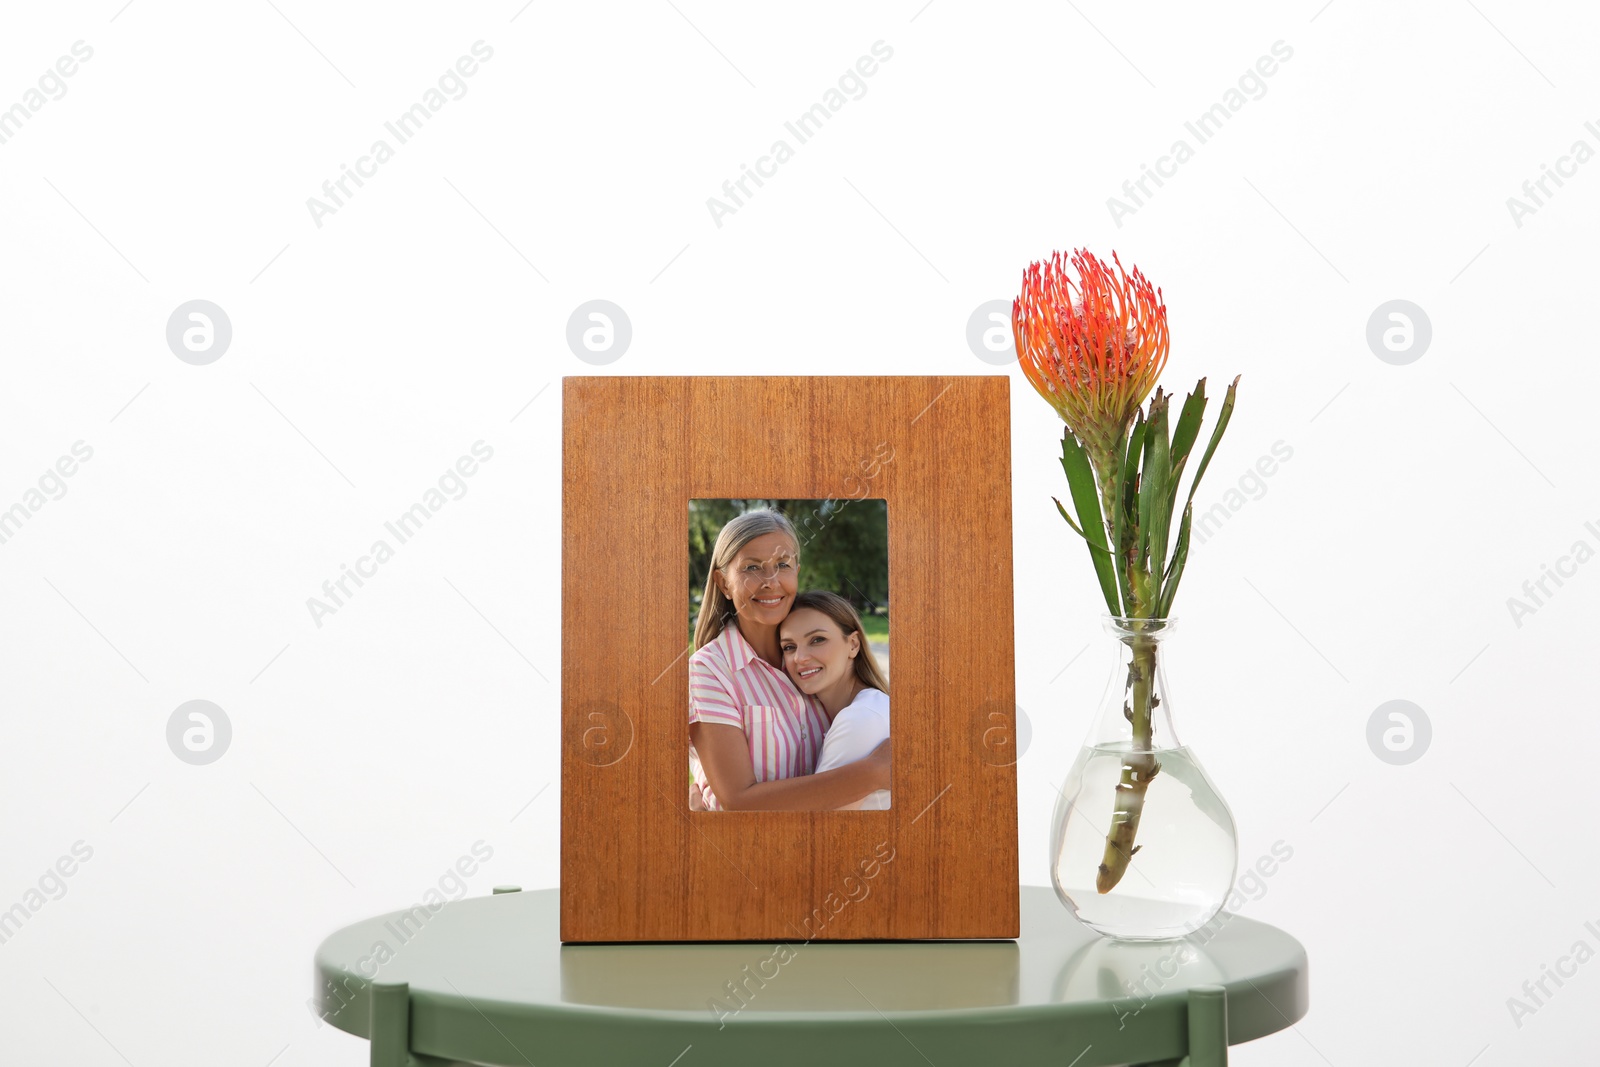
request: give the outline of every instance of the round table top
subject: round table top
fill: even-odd
[[[1270,925],[1224,912],[1207,928],[1178,941],[1112,942],[1081,925],[1046,887],[1021,887],[1021,937],[1015,941],[813,942],[561,945],[558,933],[559,890],[509,891],[374,917],[335,932],[318,947],[315,960],[316,1000],[325,1022],[370,1039],[369,984],[409,983],[410,1050],[448,1060],[497,1065],[634,1062],[697,1067],[713,1062],[813,1067],[818,1058],[834,1054],[881,1066],[995,1062],[997,1040],[1011,1064],[1036,1059],[1060,1067],[1146,1062],[1182,1056],[1187,1046],[1187,991],[1196,985],[1226,988],[1228,1041],[1234,1045],[1286,1028],[1308,1009],[1307,958],[1296,939]]]

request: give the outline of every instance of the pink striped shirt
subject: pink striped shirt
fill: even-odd
[[[828,723],[825,710],[817,698],[800,693],[785,672],[761,658],[735,625],[728,626],[719,636],[690,656],[689,721],[733,725],[745,731],[756,782],[764,782],[814,773]],[[708,810],[722,811],[691,743],[690,766],[693,781],[702,788]]]

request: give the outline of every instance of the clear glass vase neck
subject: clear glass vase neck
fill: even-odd
[[[1086,743],[1092,746],[1116,746],[1137,751],[1180,747],[1181,743],[1173,725],[1170,692],[1164,668],[1166,650],[1177,621],[1175,617],[1141,618],[1101,615],[1102,628],[1109,639],[1103,643],[1109,671],[1096,719]]]
[[[1178,617],[1129,617],[1104,614],[1100,616],[1103,631],[1117,638],[1139,636],[1145,636],[1158,641],[1170,635],[1177,626]]]

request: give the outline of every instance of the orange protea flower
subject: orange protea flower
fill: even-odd
[[[1164,368],[1170,346],[1166,312],[1159,288],[1155,290],[1136,266],[1130,277],[1113,252],[1117,275],[1088,251],[1073,251],[1071,262],[1079,277],[1075,285],[1058,250],[1045,263],[1034,263],[1025,270],[1021,294],[1013,303],[1013,332],[1019,363],[1032,385],[1051,404],[1096,461],[1106,457],[1126,436],[1126,429]]]

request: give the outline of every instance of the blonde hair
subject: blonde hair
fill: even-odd
[[[859,634],[860,649],[854,659],[854,671],[857,679],[866,685],[888,693],[888,681],[875,657],[858,612],[848,600],[834,593],[820,590],[809,590],[796,595],[790,614],[803,608],[811,608],[824,614],[837,625],[846,639],[853,632]]]
[[[745,512],[728,521],[719,532],[710,558],[706,583],[695,628],[694,649],[698,650],[717,638],[736,614],[732,601],[719,587],[716,580],[717,572],[731,563],[740,551],[751,541],[763,535],[778,532],[785,533],[794,543],[798,554],[799,539],[789,519],[780,512],[768,507]]]

